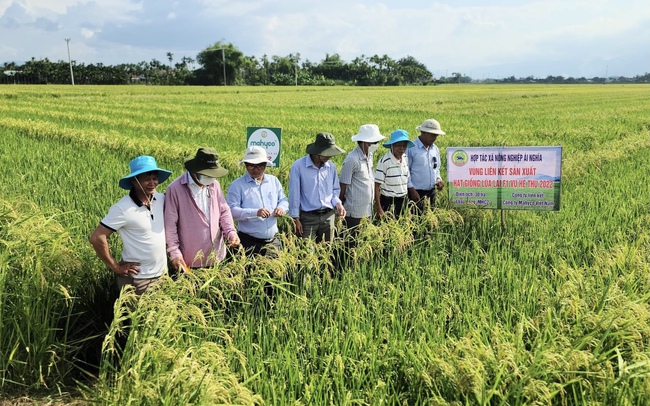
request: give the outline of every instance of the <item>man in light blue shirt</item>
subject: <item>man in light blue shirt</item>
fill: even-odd
[[[441,191],[444,187],[444,183],[441,177],[440,169],[441,165],[440,151],[435,144],[437,137],[446,133],[442,130],[438,121],[434,119],[427,119],[422,124],[415,128],[420,131],[420,135],[414,142],[415,146],[407,150],[408,162],[410,174],[408,185],[408,193],[411,200],[415,201],[419,210],[423,210],[426,201],[428,200],[431,207],[435,207],[436,195],[437,191]]]
[[[277,236],[278,231],[277,218],[282,217],[288,209],[288,200],[278,179],[274,176],[265,173],[266,167],[271,163],[264,148],[257,146],[253,146],[248,148],[239,164],[245,164],[247,173],[233,181],[229,187],[226,200],[231,210],[233,219],[237,221],[238,235],[243,247],[254,254],[271,255],[277,254],[269,247],[274,246],[279,250],[283,248]]]
[[[345,216],[346,212],[339,197],[340,187],[336,165],[328,160],[333,156],[346,152],[336,145],[333,134],[324,132],[317,134],[315,141],[306,147],[306,156],[294,161],[290,171],[289,198],[289,215],[293,218],[296,234],[301,237],[314,239],[318,242],[325,240],[332,241],[334,236],[334,230],[335,214],[341,217]]]

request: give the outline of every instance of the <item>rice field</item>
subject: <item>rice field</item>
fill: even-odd
[[[386,88],[236,87],[218,88],[123,86],[6,86],[0,86],[0,331],[0,400],[33,399],[42,403],[67,401],[108,405],[253,404],[282,405],[650,405],[650,174],[650,88],[646,85],[464,85]],[[444,160],[447,147],[562,146],[562,203],[560,212],[494,211],[453,206],[446,196],[421,216],[367,224],[350,251],[343,239],[318,247],[293,237],[286,217],[280,224],[286,250],[278,259],[251,259],[235,252],[229,262],[176,279],[166,278],[160,287],[136,302],[133,294],[118,295],[112,273],[97,259],[86,237],[123,193],[116,182],[128,172],[128,161],[139,154],[154,155],[161,167],[174,171],[170,181],[183,173],[183,161],[203,145],[216,148],[230,173],[219,181],[224,189],[245,170],[237,166],[245,147],[247,127],[282,127],[282,162],[270,170],[288,190],[289,168],[319,131],[330,131],[348,152],[355,147],[350,140],[361,124],[376,123],[385,135],[400,127],[416,137],[415,126],[433,116],[447,134],[437,139]],[[267,283],[275,287],[272,299],[264,293]],[[333,160],[340,168],[344,155]],[[121,248],[115,237],[112,252]]]

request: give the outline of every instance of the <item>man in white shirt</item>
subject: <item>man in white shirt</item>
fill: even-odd
[[[374,185],[373,152],[378,148],[378,142],[386,138],[380,133],[377,124],[366,124],[361,126],[358,133],[351,138],[352,142],[357,142],[357,147],[349,153],[343,162],[339,178],[340,186],[340,197],[346,211],[345,224],[354,234],[362,219],[373,215]]]
[[[130,162],[131,173],[120,180],[119,186],[131,192],[110,208],[109,212],[95,229],[89,239],[97,255],[117,276],[117,281],[120,288],[130,284],[134,287],[136,294],[140,295],[167,271],[167,263],[164,228],[164,218],[163,209],[165,196],[156,191],[157,186],[171,175],[170,171],[158,168],[155,159],[150,156],[139,156]],[[108,236],[118,231],[123,243],[122,259],[118,262],[109,251]]]

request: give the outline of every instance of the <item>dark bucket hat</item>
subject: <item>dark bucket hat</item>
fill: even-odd
[[[306,146],[306,154],[320,155],[330,157],[338,155],[347,152],[336,145],[334,137],[331,133],[325,132],[321,132],[316,135],[316,141]]]
[[[207,147],[202,147],[197,150],[195,157],[187,159],[184,164],[187,170],[192,173],[196,173],[215,178],[221,177],[227,174],[229,172],[219,164],[219,155],[213,148]]]

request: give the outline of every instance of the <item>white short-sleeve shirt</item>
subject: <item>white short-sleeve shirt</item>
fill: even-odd
[[[161,276],[167,269],[166,247],[165,242],[163,205],[164,207],[164,195],[156,192],[152,201],[151,210],[146,206],[135,202],[131,195],[125,196],[110,208],[108,214],[102,219],[101,224],[112,231],[119,233],[123,243],[122,260],[126,262],[140,262],[140,270],[137,275],[133,275],[134,279],[152,278]]]
[[[367,217],[372,215],[372,206],[374,195],[374,182],[373,159],[372,153],[366,156],[358,145],[344,160],[339,178],[340,182],[348,186],[346,188],[344,207],[348,216],[355,218],[360,218]]]

